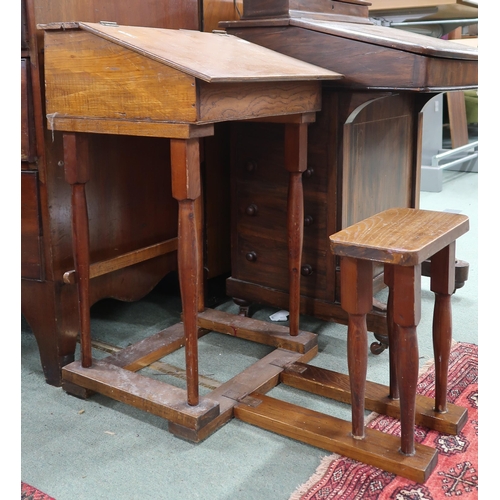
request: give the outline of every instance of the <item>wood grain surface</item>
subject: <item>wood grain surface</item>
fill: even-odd
[[[439,212],[406,208],[393,208],[368,218],[330,236],[331,249],[334,254],[342,256],[349,256],[357,258],[402,265],[417,265],[468,231],[469,224],[467,215],[444,212]]]

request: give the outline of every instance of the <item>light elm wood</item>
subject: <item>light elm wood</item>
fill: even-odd
[[[343,78],[340,74],[302,62],[232,36],[185,30],[166,30],[129,26],[109,26],[92,23],[74,23],[70,25],[56,24],[40,26],[45,29],[46,63],[47,113],[56,123],[58,115],[112,120],[195,123],[208,122],[307,112],[320,109],[320,98],[314,81]],[[233,82],[231,87],[215,84]],[[214,54],[224,54],[224,57],[214,58]],[[110,103],[108,95],[114,95]],[[289,103],[285,110],[283,102]]]
[[[393,208],[365,219],[335,234],[330,237],[330,248],[333,253],[340,256],[344,255],[356,258],[398,265],[416,265],[421,263],[468,231],[469,227],[469,220],[467,215],[408,208]]]
[[[128,26],[76,22],[45,25],[45,71],[48,127],[52,130],[67,129],[64,135],[66,148],[70,153],[65,177],[79,197],[73,204],[76,281],[80,296],[80,325],[84,368],[92,367],[90,323],[89,277],[90,273],[88,216],[85,198],[85,184],[89,179],[88,157],[84,154],[78,163],[75,144],[86,141],[91,134],[116,133],[113,122],[127,122],[126,130],[133,135],[144,135],[152,122],[167,122],[182,128],[163,128],[170,145],[171,189],[173,198],[178,201],[178,267],[183,313],[185,344],[187,404],[194,407],[200,403],[198,377],[198,313],[204,310],[202,291],[203,274],[201,157],[200,135],[211,130],[204,127],[207,117],[213,121],[291,115],[291,123],[286,125],[286,146],[289,151],[288,169],[292,175],[290,205],[291,263],[296,269],[301,250],[301,217],[294,207],[302,202],[299,173],[306,169],[307,143],[306,127],[312,115],[320,107],[321,80],[341,78],[339,74],[298,61],[231,36],[183,30],[166,30]],[[201,133],[190,134],[198,124],[202,126]],[[299,287],[292,283],[293,295],[299,295]],[[299,312],[296,297],[294,309],[297,320]],[[307,114],[302,121],[297,119],[297,113]],[[224,92],[218,92],[219,84],[223,84]],[[114,271],[112,263],[105,270]],[[298,323],[293,334],[298,334]]]
[[[149,365],[184,346],[185,342],[184,328],[182,323],[178,323],[142,340],[124,348],[104,359],[105,362],[132,371],[137,371]]]
[[[220,415],[214,419],[201,429],[196,431],[179,425],[173,422],[169,422],[169,432],[194,442],[200,442],[217,430],[234,417],[234,408],[240,402],[251,405],[260,404],[260,400],[253,395],[254,391],[260,393],[266,393],[279,383],[279,375],[288,364],[301,360],[305,363],[317,354],[317,349],[310,351],[306,354],[302,354],[281,349],[276,349],[212,391],[209,395],[210,399],[219,402]]]
[[[69,191],[62,174],[62,134],[47,129],[44,98],[44,32],[35,27],[41,23],[81,20],[92,22],[112,20],[125,25],[136,25],[175,29],[199,29],[201,21],[201,6],[194,0],[153,0],[145,10],[143,0],[67,0],[63,2],[48,0],[21,0],[21,59],[26,63],[28,116],[30,137],[35,142],[29,156],[21,161],[22,178],[33,177],[34,183],[22,182],[23,207],[28,200],[37,211],[23,213],[22,225],[21,305],[23,314],[35,335],[39,349],[41,365],[47,384],[61,386],[61,367],[74,359],[78,330],[78,301],[76,286],[63,285],[63,273],[72,268],[71,215],[67,209]],[[159,188],[169,189],[170,166],[163,161],[167,153],[161,140],[148,137],[131,137],[130,133],[125,136],[103,136],[95,134],[90,139],[92,155],[92,179],[102,179],[100,183],[91,183],[86,190],[88,207],[90,211],[91,263],[106,260],[144,245],[151,245],[176,236],[177,214],[176,203]],[[166,275],[176,270],[176,255],[165,255],[91,279],[90,288],[91,304],[108,297],[129,302],[142,298]],[[148,165],[148,184],[142,177],[137,165]],[[94,208],[105,205],[108,209],[98,217],[93,217]],[[207,157],[207,164],[224,164],[218,160]],[[152,215],[163,222],[161,226],[153,223]],[[134,189],[133,200],[129,196],[131,185]]]
[[[63,376],[64,380],[143,410],[161,417],[178,423],[189,428],[196,429],[200,428],[219,414],[219,404],[207,398],[200,398],[200,402],[195,406],[188,405],[186,401],[186,391],[165,383],[95,359],[90,368],[83,368],[80,362],[76,361],[63,367]]]
[[[135,26],[113,26],[86,22],[78,24],[81,28],[147,57],[151,58],[201,80],[211,83],[217,82],[270,81],[301,81],[341,79],[342,75],[269,50],[259,45],[249,44],[243,40],[225,33],[219,34],[204,33],[194,30],[174,30],[147,28]],[[214,54],[224,54],[224,57],[214,57]],[[194,46],[198,50],[192,50]]]
[[[297,362],[287,366],[280,376],[281,383],[309,392],[345,403],[351,404],[350,379],[348,375],[308,364]],[[416,395],[416,409],[415,424],[433,429],[439,432],[454,435],[458,435],[467,421],[468,415],[467,409],[453,404],[447,403],[447,412],[442,412],[435,409],[435,398]],[[372,411],[399,419],[400,415],[399,401],[390,396],[390,387],[367,380],[365,391],[365,400],[364,404],[366,409]]]
[[[151,246],[127,253],[106,261],[90,264],[89,269],[89,278],[91,279],[125,267],[127,267],[164,254],[176,251],[178,242],[177,238],[173,238],[168,240]],[[64,282],[68,284],[76,284],[75,271],[71,270],[64,273],[63,278]]]
[[[424,483],[428,478],[437,464],[437,451],[430,447],[416,444],[417,453],[410,457],[401,455],[398,451],[399,437],[371,429],[366,429],[366,440],[353,439],[349,422],[327,415],[263,395],[255,393],[253,397],[262,401],[258,406],[251,406],[241,403],[234,407],[234,413],[236,418],[268,430],[317,447],[355,459],[417,482]]]
[[[285,127],[285,152],[284,156],[285,167],[289,174],[287,210],[288,257],[289,261],[289,292],[290,296],[289,319],[290,336],[297,336],[299,332],[300,302],[300,286],[303,240],[304,224],[304,203],[302,177],[307,168],[307,124],[293,125],[288,123]]]
[[[469,230],[469,218],[461,214],[404,208],[393,208],[372,216],[330,236],[331,253],[341,257],[341,305],[349,315],[348,332],[348,354],[351,383],[353,417],[352,421],[353,435],[362,437],[361,429],[364,408],[367,353],[360,345],[366,341],[366,324],[364,317],[371,291],[372,262],[384,263],[385,282],[389,288],[387,312],[390,352],[390,396],[395,400],[399,397],[401,428],[401,453],[407,456],[415,455],[415,433],[416,395],[419,366],[417,328],[421,314],[421,263],[431,257],[431,288],[436,296],[433,325],[433,339],[436,379],[435,412],[447,412],[446,396],[447,376],[451,343],[451,297],[454,287],[455,240]]]
[[[90,244],[89,235],[87,206],[85,186],[89,179],[88,160],[88,139],[86,135],[77,135],[73,133],[63,134],[64,166],[65,179],[71,186],[72,235],[74,244],[73,252],[77,281],[77,285],[79,302],[81,353],[83,367],[88,367],[92,365],[89,287],[89,268],[90,264],[89,253]]]
[[[317,335],[311,332],[300,330],[296,336],[291,336],[289,328],[285,326],[268,322],[240,316],[208,308],[198,314],[198,326],[202,328],[268,345],[301,353],[306,353],[312,349],[317,348]]]
[[[138,121],[130,122],[121,120],[103,119],[98,119],[90,121],[86,119],[68,117],[56,114],[47,116],[47,120],[48,126],[51,131],[59,131],[71,130],[82,133],[96,133],[100,134],[148,137],[156,137],[160,138],[167,137],[182,139],[196,138],[209,136],[214,133],[214,129],[213,124],[205,124],[201,125],[189,124],[180,124],[170,123],[165,121],[161,122]]]
[[[430,288],[435,296],[433,319],[433,340],[436,371],[435,410],[444,413],[448,411],[447,397],[448,379],[447,366],[448,368],[452,339],[452,319],[451,296],[454,291],[454,276],[456,243],[455,241],[431,257],[430,282]]]

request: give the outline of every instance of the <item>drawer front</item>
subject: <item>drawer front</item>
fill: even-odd
[[[277,245],[275,240],[263,238],[247,238],[242,234],[238,235],[237,256],[238,261],[237,270],[232,272],[232,277],[282,291],[288,291],[289,285],[288,262],[288,253],[286,245]],[[302,256],[301,279],[301,295],[314,296],[318,298],[327,298],[326,259],[330,257],[325,253],[317,250],[311,251],[305,249]]]
[[[238,124],[233,131],[233,144],[237,145],[234,150],[232,176],[234,198],[232,202],[233,228],[232,265],[232,277],[283,291],[288,291],[287,199],[289,175],[284,166],[284,133],[282,125],[260,124]],[[304,199],[304,239],[302,263],[301,294],[309,296],[326,297],[327,250],[326,225],[327,210],[326,195],[326,174],[325,170],[309,171],[303,175]]]
[[[21,172],[21,276],[25,278],[38,280],[42,280],[41,236],[41,222],[39,208],[38,185],[38,172]]]

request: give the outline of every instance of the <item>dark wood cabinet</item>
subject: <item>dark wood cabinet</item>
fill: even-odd
[[[338,306],[339,290],[338,269],[328,249],[328,235],[359,220],[392,206],[416,206],[418,199],[413,141],[417,133],[418,99],[411,95],[381,95],[371,92],[353,94],[326,87],[323,91],[323,105],[315,123],[308,127],[308,170],[303,174],[304,197],[304,241],[301,274],[302,313],[327,319],[344,320],[344,314]],[[285,161],[276,146],[282,142],[280,127],[272,124],[239,123],[232,126],[233,139],[232,174],[233,197],[232,264],[231,276],[227,281],[227,293],[241,303],[253,301],[287,309],[288,293],[286,218],[287,195],[285,175],[279,167]],[[372,330],[385,333],[385,321],[383,313],[374,312],[369,319]],[[374,291],[382,288],[381,269],[375,268]]]
[[[259,0],[244,0],[242,19],[219,23],[229,33],[293,57],[344,74],[343,79],[323,85],[322,108],[308,132],[308,170],[303,176],[305,204],[301,292],[301,312],[345,324],[346,318],[340,307],[340,283],[338,265],[327,249],[328,236],[365,218],[392,207],[419,207],[422,124],[421,111],[426,101],[442,90],[477,87],[477,51],[449,42],[395,29],[372,25],[368,18],[368,3],[362,0],[340,1],[297,1],[263,2]],[[277,153],[271,154],[282,141],[276,126],[242,123],[232,125],[232,218],[232,275],[227,281],[227,292],[246,310],[254,302],[286,309],[288,305],[286,214],[287,195],[281,166],[285,159]],[[384,336],[387,330],[384,312],[374,308],[368,319],[368,330]],[[381,268],[374,267],[374,292],[383,287]]]
[[[42,280],[41,231],[40,208],[38,192],[38,172],[34,171],[22,171],[21,176],[21,276],[26,279]]]

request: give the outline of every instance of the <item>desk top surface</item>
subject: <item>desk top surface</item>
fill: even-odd
[[[341,74],[307,63],[224,33],[209,33],[190,30],[176,30],[145,27],[110,25],[105,25],[98,23],[81,23],[77,25],[84,30],[172,67],[207,82],[234,82],[304,80],[331,80],[343,78]]]
[[[398,50],[402,50],[426,56],[455,59],[478,60],[478,52],[476,48],[467,46],[449,41],[431,37],[399,29],[389,28],[384,26],[339,22],[302,18],[292,18],[289,24],[315,31],[340,37]]]

